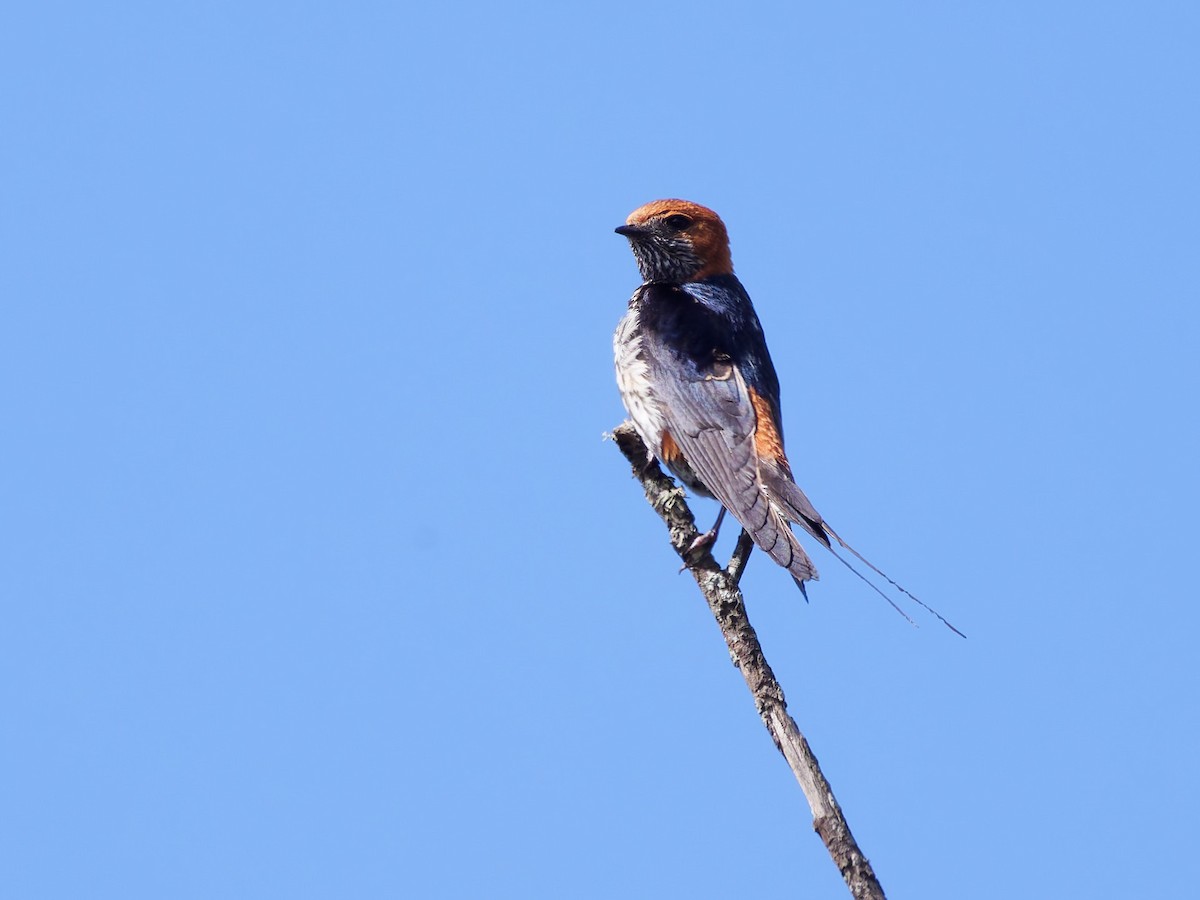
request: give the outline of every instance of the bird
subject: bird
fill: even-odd
[[[779,381],[761,324],[746,290],[734,272],[727,228],[715,211],[689,200],[660,199],[636,208],[615,232],[627,238],[642,279],[614,333],[614,356],[618,388],[633,425],[648,451],[647,465],[656,457],[693,493],[716,499],[722,507],[714,527],[692,546],[714,542],[726,510],[736,518],[758,547],[789,572],[807,601],[806,583],[820,577],[814,563],[790,527],[795,523],[912,621],[894,601],[834,550],[834,542],[961,635],[951,624],[887,576],[839,537],[796,483],[784,443]]]

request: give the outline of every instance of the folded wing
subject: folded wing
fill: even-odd
[[[757,545],[791,573],[798,583],[818,578],[816,568],[790,529],[789,521],[798,522],[828,545],[828,539],[820,528],[820,517],[786,472],[786,463],[761,458],[756,441],[759,414],[738,363],[716,351],[709,360],[683,359],[662,344],[652,340],[643,345],[643,355],[664,410],[666,430],[693,472],[749,533]]]

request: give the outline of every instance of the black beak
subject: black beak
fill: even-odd
[[[614,229],[615,233],[619,234],[628,238],[632,239],[640,237],[648,233],[649,229],[644,226],[632,225],[623,225]]]

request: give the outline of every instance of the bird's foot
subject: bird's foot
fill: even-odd
[[[718,536],[718,529],[714,528],[696,537],[688,547],[686,552],[688,556],[701,551],[710,549],[716,541]]]
[[[698,554],[709,550],[716,542],[726,510],[722,507],[712,528],[708,531],[700,535],[691,542],[684,553],[685,563],[680,569],[680,573],[690,567],[692,559]]]
[[[696,537],[689,545],[684,553],[685,563],[677,570],[681,573],[690,567],[695,556],[710,549],[715,544],[719,529],[715,528]]]

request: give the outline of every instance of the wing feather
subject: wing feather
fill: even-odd
[[[737,364],[731,361],[706,366],[679,356],[657,341],[647,340],[643,346],[643,354],[663,410],[666,427],[692,471],[747,530],[757,545],[801,582],[818,578],[815,567],[788,524],[793,510],[777,501],[760,474],[760,461],[755,448],[756,413],[747,385]]]

